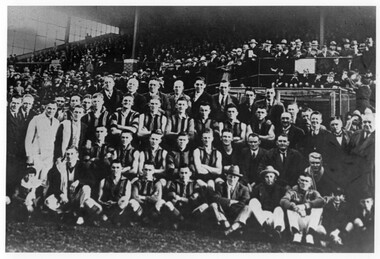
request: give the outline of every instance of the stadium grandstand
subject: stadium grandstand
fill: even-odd
[[[282,249],[288,252],[300,251],[291,245],[302,243],[327,251],[374,252],[374,229],[376,73],[376,7],[365,6],[136,6],[8,6],[7,67],[7,172],[6,176],[7,224],[20,221],[32,224],[42,218],[57,224],[59,231],[69,224],[99,227],[136,228],[157,225],[181,231],[188,228],[201,229],[200,221],[225,238],[254,235],[253,244],[263,236],[272,242],[290,244]],[[23,251],[16,243],[7,243],[7,250]],[[127,251],[149,251],[139,247]],[[231,253],[244,251],[231,248]],[[30,247],[24,251],[40,251]]]

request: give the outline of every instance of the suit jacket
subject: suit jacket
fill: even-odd
[[[59,164],[55,164],[49,171],[47,177],[47,189],[46,198],[53,194],[59,201],[61,194],[69,195],[69,187],[67,165],[65,162]],[[74,168],[74,181],[79,180],[81,186],[88,185],[92,188],[94,187],[95,183],[94,179],[91,173],[87,170],[83,164],[78,161]]]
[[[123,96],[121,91],[115,88],[114,88],[112,93],[111,98],[108,98],[106,92],[105,94],[105,90],[102,90],[101,93],[103,94],[104,98],[104,106],[111,114],[115,112],[117,108],[118,108],[121,106],[122,96]]]
[[[227,95],[225,101],[224,106],[223,108],[219,101],[219,94],[215,94],[212,96],[213,104],[213,116],[218,122],[225,121],[227,118],[225,113],[226,111],[226,106],[230,104],[233,104],[237,106],[238,108],[239,103],[237,98],[228,94]]]
[[[280,175],[278,179],[278,183],[283,186],[287,185],[292,186],[296,184],[299,176],[304,170],[307,166],[306,162],[304,158],[301,153],[294,149],[288,148],[286,158],[283,164],[280,153],[278,148],[274,148],[270,150],[260,162],[258,170],[260,173],[266,166],[271,165],[275,169],[279,171]]]
[[[12,115],[9,109],[7,109],[7,155],[9,156],[16,157],[20,157],[22,153],[24,138],[26,136],[23,136],[22,129],[24,123],[19,112],[16,115],[16,117],[12,116]]]
[[[312,131],[305,135],[304,140],[303,138],[302,148],[304,156],[306,157],[312,152],[316,152],[320,153],[324,158],[326,155],[325,150],[326,150],[325,146],[327,137],[329,135],[329,131],[325,130],[321,128],[319,131],[318,135],[312,135]]]
[[[55,141],[54,159],[56,159],[65,155],[66,149],[72,145],[72,121],[66,120],[62,122],[58,128]],[[87,126],[85,123],[81,122],[79,143],[77,149],[78,147],[79,154],[82,154],[82,149],[84,145],[87,138]]]
[[[239,120],[247,124],[248,125],[251,120],[255,117],[256,107],[254,103],[251,105],[250,106],[248,102],[243,102],[245,103],[241,103],[238,107],[239,114],[238,117]]]
[[[215,187],[215,191],[216,193],[213,200],[218,204],[227,215],[225,215],[229,218],[235,218],[240,212],[248,202],[250,198],[248,187],[245,186],[238,182],[232,192],[229,199],[228,196],[228,190],[226,181],[221,183],[217,183]],[[237,200],[238,202],[230,206],[230,200]]]
[[[289,147],[295,149],[293,148],[297,148],[298,149],[302,143],[305,136],[305,134],[303,130],[293,124],[292,123],[287,133],[289,142],[290,142]],[[275,127],[275,132],[276,138],[283,133],[283,131],[282,127],[279,128]]]
[[[204,102],[209,103],[212,111],[213,107],[213,101],[212,96],[205,92],[203,92],[195,102],[194,100],[195,94],[193,94],[190,96],[192,104],[192,110],[191,108],[192,117],[194,117],[198,116],[199,112],[199,108],[201,103]]]
[[[259,173],[260,173],[259,169],[259,165],[262,160],[266,155],[268,151],[262,148],[259,148],[256,158],[252,158],[251,152],[249,148],[245,148],[241,151],[239,162],[240,160],[239,166],[243,175],[241,182],[245,184],[250,184],[254,182],[257,184],[257,183],[261,181]]]

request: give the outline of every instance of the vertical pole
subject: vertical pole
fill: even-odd
[[[138,23],[139,17],[139,10],[137,6],[135,8],[134,30],[133,41],[132,53],[132,57],[130,58],[134,59],[135,57],[136,46],[137,38]]]
[[[319,24],[320,26],[320,35],[319,44],[322,45],[326,42],[324,42],[325,40],[325,12],[324,7],[320,7],[320,20],[319,18],[320,22]]]
[[[65,33],[65,44],[68,44],[69,42],[70,31],[71,23],[71,16],[68,16],[68,17]]]

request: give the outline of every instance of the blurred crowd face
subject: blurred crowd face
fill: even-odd
[[[116,163],[115,161],[113,164],[112,162],[111,168],[111,172],[114,177],[119,177],[121,175],[122,167],[121,163],[119,162]]]
[[[236,185],[239,179],[239,177],[235,175],[227,174],[226,179],[227,177],[227,181],[229,185],[234,186]]]
[[[95,133],[96,139],[100,142],[104,142],[105,138],[107,135],[107,129],[104,127],[97,127]]]
[[[151,164],[145,164],[143,170],[143,179],[145,179],[149,181],[152,181],[153,180],[153,176],[155,172],[154,166]]]
[[[289,104],[287,108],[287,111],[292,115],[292,119],[294,122],[296,118],[299,111],[298,105],[296,104]]]
[[[184,182],[188,182],[189,181],[192,174],[190,169],[187,167],[182,167],[184,168],[180,168],[179,175],[180,180]]]
[[[187,101],[183,100],[181,100],[177,102],[176,107],[179,114],[185,114],[188,107]]]
[[[93,108],[96,110],[100,110],[103,107],[104,101],[102,98],[98,96],[98,97],[92,99]]]
[[[230,107],[232,108],[228,108],[227,111],[227,116],[229,120],[233,121],[237,119],[238,112],[236,108],[234,107]]]

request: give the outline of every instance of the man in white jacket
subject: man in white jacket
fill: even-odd
[[[27,159],[27,163],[34,163],[34,167],[36,168],[38,178],[44,183],[46,182],[47,172],[51,169],[53,165],[54,149],[54,143],[59,122],[54,116],[57,110],[57,104],[51,100],[46,106],[45,111],[41,114],[36,116],[30,121],[25,139],[25,147]]]

